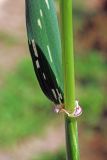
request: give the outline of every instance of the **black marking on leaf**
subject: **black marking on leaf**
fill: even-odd
[[[39,46],[35,44],[37,50],[38,56],[37,58],[35,55],[34,50],[31,42],[30,44],[28,40],[28,42],[31,55],[34,68],[37,78],[41,87],[41,88],[46,96],[56,104],[63,103],[63,98],[59,100],[59,96],[57,92],[56,91],[56,87],[61,94],[62,96],[63,94],[61,90],[59,85],[58,87],[58,85],[56,79],[56,78],[53,71],[52,71],[51,67],[42,51]],[[35,62],[38,60],[39,62],[40,66],[39,70],[37,67]],[[52,89],[55,91],[55,94],[53,94]],[[44,79],[43,73],[46,77],[46,79]],[[56,93],[56,97],[55,95]]]

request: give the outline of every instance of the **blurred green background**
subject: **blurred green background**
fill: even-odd
[[[0,0],[0,160],[61,160],[65,160],[64,124],[63,115],[56,115],[53,111],[54,106],[43,94],[36,80],[28,48],[26,34],[24,2],[20,0],[19,1],[9,0]],[[107,15],[107,0],[75,0],[73,3],[74,39],[75,55],[75,66],[76,88],[76,97],[79,101],[83,109],[83,115],[78,119],[79,129],[80,155],[82,160],[107,160],[107,96],[106,92],[107,88]],[[57,0],[56,5],[57,12],[59,17],[59,12]]]

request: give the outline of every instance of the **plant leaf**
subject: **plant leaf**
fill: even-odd
[[[31,55],[35,71],[36,74],[40,85],[45,95],[55,103],[58,104],[63,102],[63,89],[62,70],[62,66],[61,45],[60,34],[59,32],[58,23],[55,9],[53,0],[26,0],[26,22],[28,37],[28,42]]]

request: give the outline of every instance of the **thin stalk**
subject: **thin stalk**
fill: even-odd
[[[65,109],[72,112],[73,110],[74,112],[75,102],[75,87],[74,68],[74,59],[73,40],[73,31],[72,12],[72,0],[60,0],[61,19],[62,33],[62,41],[63,59],[63,63],[64,81],[64,99]],[[79,156],[78,141],[78,134],[77,125],[77,121],[76,119],[72,119],[66,116],[65,117],[65,124],[66,140],[67,156],[67,160],[79,160]]]

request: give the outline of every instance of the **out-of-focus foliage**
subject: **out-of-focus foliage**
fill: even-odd
[[[7,46],[8,47],[13,47],[13,45],[15,45],[20,44],[20,40],[15,36],[10,34],[3,31],[0,31],[0,43]]]
[[[98,124],[100,120],[102,113],[104,109],[104,100],[106,100],[106,96],[104,90],[105,74],[106,76],[107,65],[104,61],[104,58],[98,53],[93,51],[89,53],[82,56],[80,55],[79,54],[76,58],[76,65],[75,63],[76,70],[77,88],[77,94],[81,104],[83,108],[83,115],[82,119],[84,122],[93,126]]]
[[[66,155],[64,151],[63,150],[59,150],[61,151],[57,151],[56,153],[50,154],[52,153],[47,153],[42,156],[39,157],[41,158],[34,158],[31,160],[65,160],[66,159]]]
[[[17,67],[15,73],[10,73],[7,77],[3,85],[0,90],[0,146],[4,146],[9,145],[16,141],[20,140],[28,135],[34,134],[34,133],[38,134],[43,129],[45,125],[44,126],[45,123],[49,124],[52,119],[53,115],[51,111],[50,104],[50,103],[47,99],[43,94],[38,85],[34,75],[33,69],[31,63],[28,59],[24,59]],[[46,122],[50,121],[49,122],[49,123]]]

